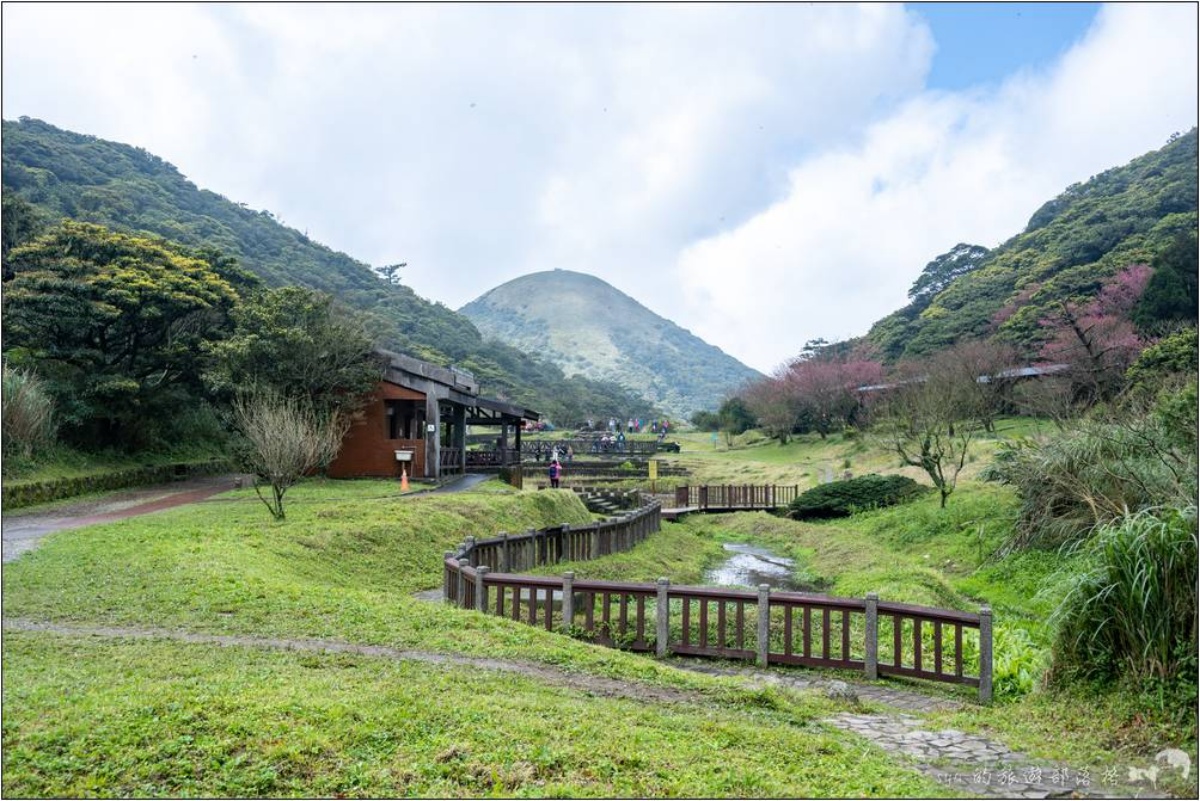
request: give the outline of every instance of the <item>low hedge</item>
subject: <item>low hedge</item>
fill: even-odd
[[[929,491],[930,489],[905,476],[872,474],[854,478],[820,485],[801,494],[789,505],[789,516],[795,519],[843,517],[858,511],[895,505],[910,501]]]
[[[222,459],[197,463],[177,463],[126,469],[88,475],[42,481],[15,483],[5,483],[0,489],[0,501],[5,509],[15,509],[91,493],[166,482],[222,472],[229,469],[229,464]]]

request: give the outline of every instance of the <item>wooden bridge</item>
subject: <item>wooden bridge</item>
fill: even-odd
[[[523,575],[519,571],[566,561],[586,560],[630,549],[659,529],[664,510],[652,500],[636,512],[585,526],[563,526],[477,541],[472,538],[445,554],[443,594],[447,603],[574,635],[601,644],[664,657],[671,654],[753,660],[761,666],[780,664],[861,670],[868,679],[896,675],[977,687],[981,703],[992,700],[992,615],[988,606],[975,613],[887,602],[868,592],[865,598],[841,598],[807,593],[774,591],[765,583],[754,590],[673,585],[665,577],[652,584],[579,580],[570,571],[559,577]],[[731,504],[741,495],[722,498],[720,508],[747,508]]]

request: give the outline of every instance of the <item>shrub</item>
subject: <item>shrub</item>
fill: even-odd
[[[928,491],[928,488],[905,476],[874,474],[820,485],[802,494],[792,502],[789,508],[789,516],[796,519],[847,516],[858,511],[895,505],[909,501]]]
[[[1098,529],[1095,535],[1077,548],[1085,567],[1066,576],[1064,597],[1051,619],[1056,631],[1053,655],[1054,674],[1059,678],[1157,680],[1170,682],[1180,678],[1195,685],[1196,662],[1183,656],[1196,653],[1198,547],[1196,506],[1186,508],[1145,510]]]

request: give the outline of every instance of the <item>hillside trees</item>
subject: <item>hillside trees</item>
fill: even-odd
[[[118,233],[95,225],[65,221],[33,241],[13,249],[8,256],[13,275],[4,293],[4,347],[13,366],[35,366],[56,406],[65,434],[78,445],[135,449],[172,437],[173,423],[202,402],[201,370],[203,345],[224,337],[230,328],[229,315],[238,297],[233,283],[243,279],[232,265],[170,243]]]
[[[1153,272],[1131,317],[1142,332],[1151,332],[1173,323],[1196,325],[1200,296],[1198,292],[1198,245],[1195,231],[1179,231],[1169,245],[1156,254],[1151,264]]]
[[[257,291],[232,310],[234,328],[230,335],[208,347],[214,361],[205,376],[211,387],[227,396],[270,392],[278,396],[305,398],[315,409],[330,411],[338,407],[350,412],[381,378],[384,363],[374,354],[374,343],[368,333],[364,317],[338,304],[326,293],[299,287],[286,287]]]
[[[547,360],[492,341],[486,343],[471,321],[442,304],[427,301],[396,280],[401,275],[398,263],[374,270],[364,263],[314,241],[303,232],[281,224],[269,211],[256,211],[193,184],[172,165],[142,149],[60,129],[43,121],[23,117],[18,121],[3,120],[3,169],[0,173],[5,194],[29,204],[39,219],[73,218],[139,236],[148,231],[190,248],[205,248],[226,254],[270,286],[302,286],[331,294],[347,306],[370,316],[373,337],[381,346],[441,365],[455,364],[473,370],[485,395],[509,399],[563,420],[581,421],[601,410],[627,409],[631,416],[657,416],[659,412],[614,381],[588,381],[576,376],[569,378]],[[12,219],[5,208],[4,221]]]

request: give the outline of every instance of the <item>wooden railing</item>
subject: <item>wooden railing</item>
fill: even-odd
[[[540,444],[543,453],[548,454],[553,447],[557,446],[561,454],[570,446],[576,456],[587,455],[599,455],[608,457],[638,455],[653,455],[664,449],[658,440],[627,439],[624,443],[619,444],[614,442],[605,447],[598,438],[590,439],[571,438],[556,440],[524,440],[521,447],[522,455],[527,459],[534,458],[534,453]],[[673,442],[670,449],[674,450]]]
[[[880,601],[873,592],[860,599],[771,590],[765,583],[754,590],[671,585],[665,577],[652,584],[577,580],[570,571],[559,577],[521,575],[519,571],[566,561],[580,561],[628,550],[660,528],[659,502],[650,500],[637,512],[586,526],[558,526],[514,536],[506,534],[484,540],[469,539],[444,555],[444,598],[449,603],[632,651],[752,660],[763,666],[781,664],[861,670],[868,679],[896,675],[977,687],[980,701],[989,702],[992,695],[992,616],[988,606],[972,613]]]
[[[795,486],[707,485],[705,486],[678,486],[675,491],[675,504],[677,508],[689,508],[704,511],[744,510],[766,510],[788,505],[799,495],[799,488]]]

